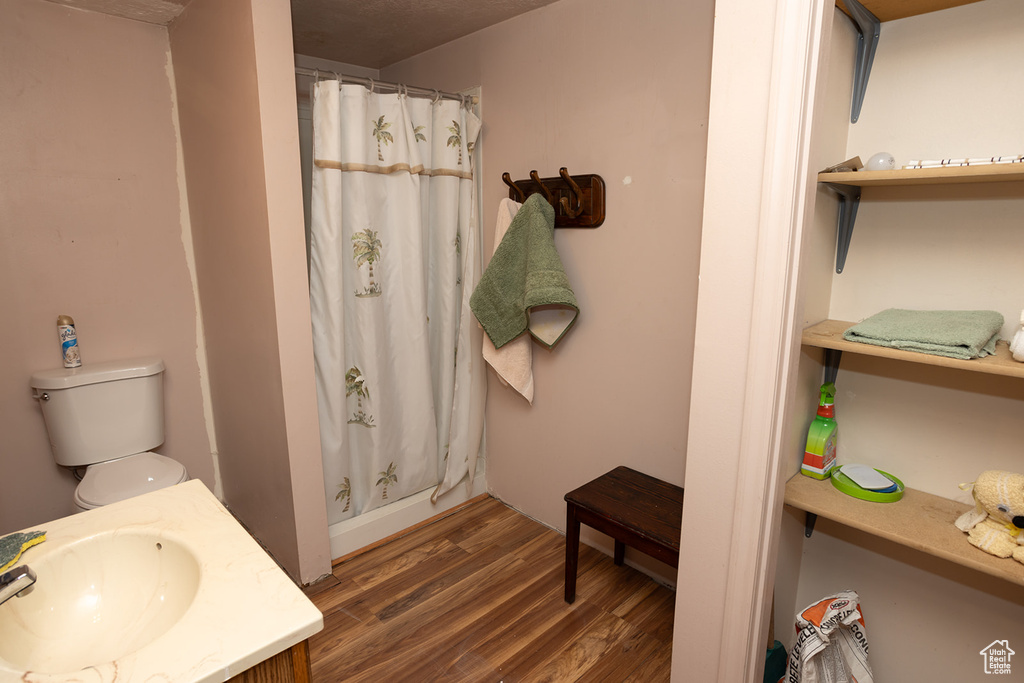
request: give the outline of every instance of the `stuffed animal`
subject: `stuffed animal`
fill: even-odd
[[[1024,362],[1024,311],[1022,311],[1020,320],[1021,326],[1017,331],[1009,344],[1009,347],[1013,358],[1018,361]]]
[[[960,516],[955,523],[957,528],[967,533],[969,543],[997,557],[1011,557],[1024,564],[1024,475],[1000,471],[984,471],[973,484],[973,496],[977,507]]]

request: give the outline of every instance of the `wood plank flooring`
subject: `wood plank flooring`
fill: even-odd
[[[562,682],[649,683],[669,681],[674,592],[632,568],[615,566],[611,558],[588,546],[581,546],[577,598],[571,606],[563,601],[565,537],[488,497],[472,503],[453,514],[336,565],[332,576],[305,590],[325,616],[325,629],[310,639],[313,678],[316,683],[348,681],[506,683]]]

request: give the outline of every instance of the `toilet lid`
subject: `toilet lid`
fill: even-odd
[[[172,459],[152,452],[146,452],[89,466],[75,493],[76,500],[90,508],[106,505],[183,482],[187,479],[187,473],[184,466]]]

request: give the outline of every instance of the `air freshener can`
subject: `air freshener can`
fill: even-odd
[[[64,368],[76,368],[82,365],[75,326],[72,317],[65,315],[60,315],[57,320],[57,324],[63,362]]]

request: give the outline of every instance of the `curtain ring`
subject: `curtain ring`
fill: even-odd
[[[370,93],[374,93],[375,89],[375,83],[373,78],[369,78],[370,84],[369,89]]]
[[[441,95],[439,91],[435,89],[433,91],[434,93],[434,97],[432,101],[432,104],[437,104],[440,99],[441,99]]]

